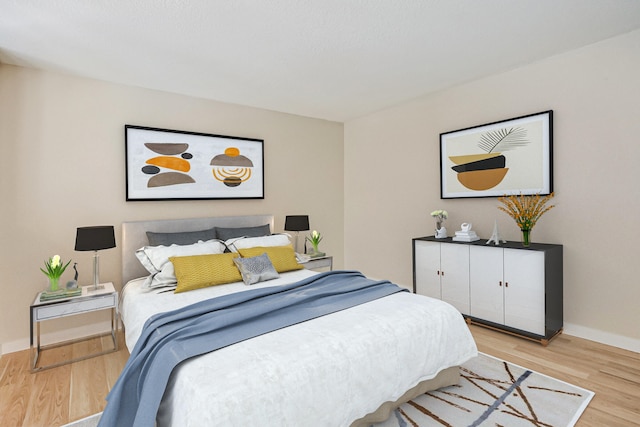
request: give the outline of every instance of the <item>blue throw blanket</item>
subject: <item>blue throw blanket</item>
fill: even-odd
[[[154,426],[157,412],[171,373],[176,366],[183,361],[257,336],[399,292],[407,290],[387,281],[373,281],[354,271],[331,271],[311,277],[290,285],[256,289],[232,294],[199,302],[181,309],[152,316],[145,324],[141,334],[120,377],[107,397],[108,402],[99,422],[99,427],[114,426]]]

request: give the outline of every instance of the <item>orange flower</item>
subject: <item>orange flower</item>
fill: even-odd
[[[525,196],[521,194],[518,196],[514,195],[499,197],[498,200],[504,205],[497,208],[508,214],[514,219],[521,230],[531,230],[542,215],[556,205],[545,206],[554,195],[553,191],[552,193],[546,196],[542,197],[538,194],[531,196]]]

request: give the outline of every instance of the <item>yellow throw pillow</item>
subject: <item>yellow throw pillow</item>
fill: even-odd
[[[206,287],[211,286],[242,281],[241,275],[233,260],[239,254],[231,253],[226,253],[222,254],[212,254],[177,257],[170,257],[169,260],[173,263],[177,280],[177,285],[175,293],[179,293]]]
[[[243,258],[254,257],[266,253],[278,273],[295,270],[303,269],[305,267],[298,263],[293,249],[291,246],[275,246],[273,247],[255,247],[242,249],[238,249],[238,251]]]

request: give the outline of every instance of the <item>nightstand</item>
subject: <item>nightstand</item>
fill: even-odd
[[[118,294],[115,290],[113,283],[104,283],[104,289],[93,290],[93,286],[82,286],[82,294],[77,296],[55,300],[40,301],[41,292],[38,294],[30,307],[30,335],[31,371],[34,372],[55,367],[101,355],[117,351],[118,347],[116,338],[118,303]],[[59,343],[41,346],[40,335],[40,322],[47,320],[55,319],[107,309],[111,309],[111,335],[113,342],[113,349],[98,352],[88,355],[45,366],[37,366],[40,353],[45,350],[67,344],[72,342]],[[80,341],[93,337],[86,337],[74,341]],[[34,348],[34,331],[36,344]]]
[[[332,271],[333,261],[333,256],[321,256],[323,257],[311,258],[308,262],[301,263],[306,269],[310,269],[327,268]]]

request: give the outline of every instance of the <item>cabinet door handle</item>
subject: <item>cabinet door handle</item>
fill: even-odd
[[[501,288],[502,284],[502,281],[499,281],[499,285]]]
[[[505,287],[508,287],[509,286],[508,282],[505,282]]]
[[[445,274],[445,273],[443,270],[441,273],[441,276],[444,276]]]

